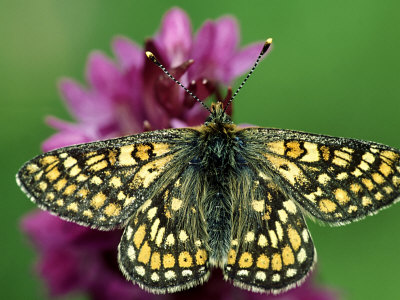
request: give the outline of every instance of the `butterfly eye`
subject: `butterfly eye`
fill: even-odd
[[[200,164],[201,160],[197,157],[194,158],[188,163],[192,165],[196,165]]]
[[[235,141],[238,143],[236,144],[242,147],[244,146],[244,142],[238,137],[235,137]]]

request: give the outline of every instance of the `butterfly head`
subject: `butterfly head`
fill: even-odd
[[[210,114],[205,123],[205,125],[216,124],[231,124],[233,123],[231,119],[225,112],[222,102],[215,102],[217,103],[212,103],[210,109]]]

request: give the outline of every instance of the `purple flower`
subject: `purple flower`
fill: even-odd
[[[98,51],[92,53],[89,57],[86,74],[89,87],[85,88],[72,79],[63,79],[58,86],[69,110],[77,122],[72,124],[53,117],[47,119],[48,124],[60,131],[44,142],[43,149],[45,151],[73,144],[82,143],[142,132],[148,130],[199,125],[204,121],[208,113],[178,86],[162,74],[160,70],[145,58],[144,50],[125,37],[116,37],[111,45],[116,57],[115,62]],[[227,84],[250,68],[262,47],[262,43],[256,43],[243,49],[238,48],[239,32],[236,20],[230,17],[224,17],[216,21],[207,21],[193,38],[190,21],[182,10],[175,8],[165,14],[161,28],[155,37],[147,40],[145,50],[151,50],[170,72],[202,100],[213,94],[220,99],[219,84]]]
[[[115,62],[100,52],[93,52],[89,57],[86,75],[89,87],[84,87],[71,79],[62,79],[59,86],[61,93],[71,113],[76,118],[76,123],[69,123],[50,116],[47,123],[59,131],[43,143],[43,150],[47,151],[64,146],[104,139],[156,129],[200,125],[209,113],[168,78],[155,66],[145,58],[145,49],[153,52],[161,62],[170,72],[201,99],[212,95],[221,100],[220,85],[227,84],[250,68],[262,47],[262,43],[256,43],[243,49],[238,49],[239,37],[238,27],[234,18],[224,17],[216,21],[207,21],[193,38],[190,21],[182,10],[175,8],[167,12],[162,22],[161,28],[154,38],[148,39],[144,50],[126,38],[118,37],[113,40],[112,47],[116,58]],[[85,293],[92,299],[185,299],[190,298],[198,299],[334,299],[334,293],[324,290],[318,290],[308,281],[300,287],[279,296],[268,296],[241,290],[224,281],[219,270],[213,273],[210,280],[202,286],[171,295],[157,296],[147,293],[126,280],[118,268],[117,257],[117,248],[122,232],[118,230],[106,232],[91,229],[64,221],[45,212],[40,211],[29,214],[22,220],[22,229],[31,239],[40,256],[36,266],[37,272],[44,278],[52,296],[59,296],[71,293]]]

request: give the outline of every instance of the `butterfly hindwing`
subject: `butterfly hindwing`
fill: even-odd
[[[312,240],[301,212],[295,202],[285,196],[270,178],[258,175],[253,177],[253,199],[249,199],[249,207],[242,205],[242,212],[234,213],[235,222],[232,237],[231,248],[228,254],[227,263],[224,270],[225,277],[230,280],[236,285],[253,291],[277,293],[302,282],[310,271],[315,261],[316,255]],[[241,217],[251,216],[251,222],[241,221]]]
[[[400,195],[400,154],[399,150],[380,144],[352,139],[332,137],[285,130],[254,128],[242,130],[241,134],[249,145],[255,140],[258,145],[250,145],[257,148],[258,156],[265,161],[265,172],[273,174],[273,178],[286,194],[292,197],[307,211],[316,218],[334,225],[339,225],[365,217],[393,203]]]
[[[209,277],[209,253],[207,249],[207,237],[205,231],[195,231],[197,229],[205,226],[203,219],[199,215],[198,206],[191,206],[191,203],[196,203],[195,199],[188,199],[182,198],[183,193],[182,178],[187,177],[187,171],[185,172],[172,184],[167,187],[160,195],[146,201],[127,225],[119,246],[119,260],[120,268],[128,279],[138,283],[141,287],[154,293],[174,292],[192,287],[202,283]],[[187,226],[196,224],[196,226]]]
[[[186,133],[190,134],[191,129],[171,129],[161,131],[149,132],[127,137],[67,147],[45,153],[26,163],[17,174],[17,181],[30,198],[42,208],[51,212],[65,219],[81,224],[106,230],[122,226],[138,207],[143,204],[144,199],[164,186],[168,180],[173,180],[175,170],[181,166],[176,163],[177,157],[182,154]]]

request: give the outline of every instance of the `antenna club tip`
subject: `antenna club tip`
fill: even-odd
[[[145,53],[148,58],[154,57],[154,54],[152,52],[148,51],[145,52]]]
[[[263,48],[261,52],[261,55],[265,54],[270,46],[271,46],[272,42],[272,38],[268,38],[264,44]]]
[[[149,59],[155,63],[157,63],[157,60],[155,56],[152,52],[148,51],[145,52],[145,53],[148,59]]]

